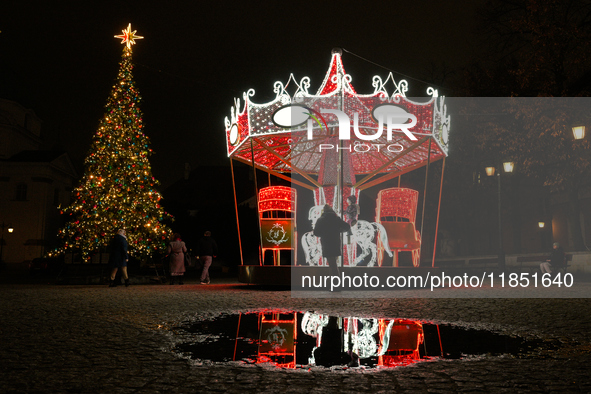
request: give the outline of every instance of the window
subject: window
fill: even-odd
[[[27,199],[27,184],[23,183],[18,183],[16,189],[16,200],[19,201],[26,201]]]

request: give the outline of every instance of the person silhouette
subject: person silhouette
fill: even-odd
[[[117,287],[115,280],[118,269],[121,268],[122,277],[124,278],[126,287],[129,287],[129,280],[127,270],[129,256],[128,255],[128,244],[125,229],[119,229],[111,241],[109,248],[110,249],[108,265],[112,268],[111,273],[109,287]]]
[[[322,328],[322,334],[320,346],[314,350],[314,357],[316,365],[327,367],[338,365],[359,366],[359,357],[353,352],[344,352],[343,333],[343,329],[339,327],[339,318],[334,316],[329,316],[328,324]]]
[[[187,253],[187,249],[185,243],[181,239],[180,234],[176,233],[172,235],[172,240],[169,244],[167,248],[167,253],[170,257],[169,263],[170,265],[170,285],[174,285],[176,279],[178,278],[179,285],[184,285],[183,278],[185,271],[185,264],[184,266],[185,258],[185,253]]]
[[[351,195],[347,197],[348,205],[344,212],[345,214],[345,221],[352,227],[356,225],[360,211],[360,207],[357,203],[357,199],[355,195]]]
[[[198,247],[198,253],[200,258],[203,262],[203,270],[201,274],[200,281],[201,284],[210,284],[209,268],[212,263],[212,259],[217,256],[218,251],[218,247],[216,242],[211,236],[211,232],[205,230],[204,237],[199,240]]]
[[[550,274],[555,270],[559,270],[561,268],[565,265],[565,253],[563,249],[558,242],[554,242],[553,246],[553,250],[551,254],[550,259],[540,264],[540,268],[543,274],[547,273]]]
[[[326,258],[328,264],[331,269],[331,275],[336,276],[340,276],[340,271],[337,262],[337,258],[342,255],[341,233],[350,231],[350,225],[346,222],[339,218],[331,206],[327,204],[323,207],[323,212],[321,216],[317,221],[313,231],[316,236],[320,238],[323,257]]]

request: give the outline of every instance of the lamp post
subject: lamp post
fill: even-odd
[[[515,163],[508,161],[502,163],[502,170],[501,168],[497,171],[495,167],[486,167],[485,171],[486,171],[487,176],[494,176],[496,172],[498,188],[498,236],[499,240],[498,257],[498,263],[500,268],[505,269],[505,255],[503,246],[502,227],[502,210],[501,187],[501,174],[503,171],[507,173],[513,172],[514,164]]]
[[[585,136],[585,132],[586,130],[585,125],[580,124],[576,124],[572,126],[572,128],[573,136],[575,140],[580,140],[584,138]]]
[[[538,225],[540,236],[541,249],[544,250],[545,250],[545,245],[547,245],[546,238],[546,225],[545,221],[538,221]]]
[[[3,222],[0,225],[1,230],[0,245],[0,262],[4,261],[3,260],[3,256],[4,236],[4,229],[7,228],[8,232],[11,233],[12,233],[14,229],[11,226],[7,225]]]

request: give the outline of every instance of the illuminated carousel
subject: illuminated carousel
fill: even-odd
[[[259,264],[246,265],[241,261],[240,278],[241,282],[267,284],[289,284],[291,269],[325,270],[319,239],[310,231],[303,234],[297,234],[296,211],[307,212],[307,219],[313,228],[325,204],[330,204],[341,218],[356,204],[362,191],[426,166],[428,171],[430,164],[443,159],[441,181],[447,156],[450,119],[444,100],[433,87],[427,89],[427,97],[412,100],[406,96],[409,84],[404,80],[396,82],[391,72],[385,80],[378,76],[373,77],[373,94],[358,94],[351,83],[352,79],[344,70],[340,50],[333,50],[330,65],[324,80],[316,93],[309,93],[310,79],[306,76],[298,82],[292,74],[286,83],[274,82],[275,100],[262,104],[253,103],[254,89],[244,92],[242,100],[235,98],[230,117],[225,119],[227,153],[231,160],[234,183],[233,161],[238,161],[290,183],[258,189],[256,195],[260,231]],[[378,194],[374,221],[350,219],[352,235],[343,237],[343,256],[339,265],[351,268],[361,266],[379,269],[399,269],[398,252],[411,252],[413,269],[421,269],[422,224],[416,223],[417,211],[425,203],[419,205],[419,191],[400,187],[383,188]],[[313,206],[298,207],[297,191],[313,194]],[[293,254],[290,265],[280,265],[280,254],[285,251]],[[237,223],[240,227],[237,207]],[[270,253],[273,258],[264,258]],[[435,254],[436,235],[433,249]]]
[[[310,311],[302,313],[270,310],[264,312],[240,314],[232,360],[248,359],[251,363],[261,364],[265,363],[284,368],[298,368],[311,365],[330,367],[337,365],[343,365],[382,368],[405,366],[424,361],[435,359],[443,355],[438,325],[428,324],[429,334],[426,339],[424,324],[419,320],[362,318],[352,316],[342,317],[329,316]],[[247,352],[245,348],[256,344],[256,352],[252,348]],[[256,324],[251,320],[256,317]]]

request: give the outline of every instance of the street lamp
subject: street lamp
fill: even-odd
[[[11,226],[7,225],[3,222],[0,225],[1,230],[0,245],[0,262],[2,262],[3,261],[2,256],[3,256],[4,236],[4,229],[7,228],[8,232],[11,233],[12,233],[14,229]]]
[[[584,138],[585,136],[585,126],[580,124],[575,124],[577,125],[572,126],[572,130],[575,140],[579,140]]]
[[[547,237],[549,236],[549,231],[551,231],[551,225],[550,223],[547,231],[546,228],[546,221],[541,220],[538,223],[539,232],[540,236],[540,241],[542,250],[545,250],[545,245],[548,245]]]
[[[505,268],[505,254],[503,249],[502,226],[502,213],[501,190],[501,170],[496,171],[495,167],[486,167],[485,171],[488,176],[494,176],[495,172],[496,172],[497,181],[498,185],[498,232],[499,242],[498,259],[499,267],[503,269]],[[502,162],[502,167],[505,173],[509,173],[513,172],[514,167],[514,163],[510,161]]]

